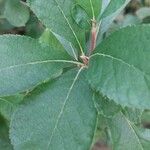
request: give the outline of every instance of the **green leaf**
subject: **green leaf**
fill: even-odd
[[[124,108],[123,112],[128,119],[133,123],[138,125],[139,124],[141,123],[141,118],[143,111],[143,110],[131,108],[125,107],[127,108]]]
[[[107,118],[111,118],[112,117],[121,110],[121,107],[119,105],[115,105],[117,104],[113,101],[110,101],[107,97],[103,97],[103,96],[97,93],[94,94],[94,99],[95,105],[99,114]]]
[[[26,6],[21,3],[20,0],[7,0],[6,5],[5,3],[5,8],[4,15],[9,22],[13,25],[18,27],[22,26],[26,26],[25,25],[28,20],[30,15],[29,10]]]
[[[3,117],[8,121],[10,121],[12,115],[14,111],[15,111],[19,104],[23,99],[23,95],[19,94],[18,95],[6,97],[0,97],[0,112]]]
[[[89,29],[90,30],[91,25],[91,21],[88,15],[84,9],[79,5],[78,4],[74,6],[72,10],[72,16],[73,18],[80,28],[87,30]]]
[[[127,5],[131,0],[124,0],[124,2],[123,4],[123,0],[111,0],[113,2],[110,2],[108,9],[108,12],[106,11],[105,15],[106,16],[101,19],[101,15],[100,15],[98,20],[100,20],[100,26],[97,38],[97,44],[98,46],[101,41],[102,41],[103,37],[103,34],[109,29],[111,25],[114,20],[119,14]],[[112,10],[109,10],[109,6],[111,9]],[[116,5],[116,1],[117,1],[117,5]],[[116,7],[117,6],[118,9],[116,9]],[[110,14],[110,15],[107,14],[111,13]],[[115,2],[114,4],[113,1]],[[120,3],[120,8],[119,6]]]
[[[96,19],[100,13],[101,5],[101,0],[76,0],[76,3],[80,5],[81,7],[85,9],[88,15],[91,19],[93,19],[93,15]]]
[[[121,113],[116,114],[112,119],[108,119],[108,125],[110,132],[110,134],[112,142],[112,146],[114,150],[144,150],[142,143],[134,128],[134,127],[130,121],[120,112]]]
[[[52,31],[53,32],[63,37],[68,41],[74,44],[75,47],[80,49],[80,50],[82,53],[85,45],[85,31],[80,29],[76,23],[74,21],[71,14],[71,10],[75,4],[75,0],[64,0],[66,1],[58,0],[44,0],[44,3],[43,0],[27,0],[28,4],[31,8],[33,11],[46,27],[51,29]],[[41,8],[42,6],[42,10]]]
[[[139,128],[141,129],[136,129],[137,133],[140,138],[140,140],[142,143],[144,150],[149,150],[150,146],[150,129]]]
[[[69,55],[71,56],[76,60],[78,60],[78,53],[77,49],[73,46],[73,44],[62,37],[55,33],[53,33],[57,39],[62,45]]]
[[[20,107],[14,114],[12,118],[11,124],[10,137],[15,150],[51,150],[71,150],[75,150],[80,149],[85,150],[89,149],[93,138],[96,121],[97,115],[92,99],[93,93],[89,87],[85,78],[84,71],[83,73],[81,68],[80,70],[72,70],[66,73],[56,80],[50,82],[42,85],[28,96],[25,100],[25,104]]]
[[[39,38],[42,34],[43,33],[45,28],[34,14],[32,14],[31,13],[30,18],[25,27],[25,31],[27,32],[24,34],[33,38]]]
[[[108,4],[106,8],[105,6],[105,10],[101,16],[101,18],[104,18],[110,15],[111,14],[112,14],[117,10],[124,4],[126,0],[118,0],[120,1],[116,0],[110,0],[109,4]]]
[[[150,56],[150,25],[144,25],[143,26],[129,27],[120,30],[120,31],[116,32],[110,36],[99,45],[95,51],[95,53],[91,56],[90,61],[88,72],[88,76],[89,82],[92,86],[95,89],[104,95],[113,100],[117,103],[123,106],[127,106],[135,108],[144,109],[150,109],[150,62],[149,64]]]
[[[40,40],[39,38],[41,44],[51,45],[53,42],[55,48],[55,45],[60,45],[60,47],[63,46],[66,51],[70,56],[76,60],[78,60],[78,54],[77,50],[73,47],[72,43],[69,42],[62,37],[55,33],[52,33],[48,28],[46,29],[45,30],[40,38]]]
[[[11,144],[10,143],[9,137],[8,130],[6,123],[2,117],[0,115],[0,150],[13,150],[13,148]]]
[[[102,14],[103,14],[106,9],[109,5],[112,0],[102,0],[101,15]]]
[[[76,62],[69,60],[70,58],[69,56],[64,50],[57,42],[54,48],[53,43],[52,46],[41,46],[41,45],[38,41],[28,37],[5,35],[7,36],[0,36],[0,61],[1,59],[0,66],[0,94],[1,96],[12,95],[12,94],[21,92],[32,88],[45,80],[56,77],[57,76],[62,72],[62,68],[63,68],[69,65],[69,66],[75,63],[76,65]]]
[[[150,122],[150,110],[145,110],[142,115],[142,119],[141,117],[142,123],[147,124],[149,124]]]

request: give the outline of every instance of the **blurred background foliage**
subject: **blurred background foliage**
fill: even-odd
[[[42,34],[43,33],[45,28],[37,18],[34,14],[26,5],[25,0],[19,1],[21,0],[0,0],[0,34],[17,34],[30,36],[34,38],[39,38]],[[132,0],[129,4],[120,14],[114,21],[111,26],[109,30],[105,34],[105,36],[107,36],[113,32],[121,28],[131,25],[145,24],[149,24],[150,22],[150,0]],[[106,128],[104,123],[104,125],[98,126],[95,138],[95,143],[97,143],[93,146],[93,150],[109,150],[108,146],[109,144],[108,135],[109,133]],[[11,107],[11,103],[7,105],[9,105],[10,112],[7,116],[3,116],[3,108],[0,109],[0,136],[6,137],[6,139],[10,139],[8,137],[8,130],[5,125],[9,124],[7,120],[4,120],[3,117],[8,118],[9,121],[10,116],[12,111],[18,104],[13,104]],[[143,123],[138,126],[142,126],[145,128],[149,128],[150,130],[150,111],[146,110],[148,111],[144,111],[141,115],[141,118],[143,118],[139,121]],[[3,149],[3,146],[6,148],[10,149],[11,145],[2,145],[0,144],[0,149]],[[105,122],[105,119],[104,119],[102,115],[100,115],[99,120],[100,122]],[[0,139],[0,143],[1,143],[1,137]]]
[[[34,38],[36,38],[40,37],[40,36],[44,30],[44,27],[37,18],[29,9],[26,5],[25,0],[19,1],[21,0],[0,0],[0,34],[18,34],[30,36]]]

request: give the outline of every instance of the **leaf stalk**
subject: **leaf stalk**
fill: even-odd
[[[90,46],[89,55],[92,53],[96,46],[97,36],[97,23],[95,19],[92,19],[92,23],[91,36],[91,41]]]

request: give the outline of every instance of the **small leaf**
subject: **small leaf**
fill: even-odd
[[[63,0],[65,1],[59,0],[44,0],[44,3],[43,0],[27,0],[27,2],[29,6],[37,16],[47,28],[51,29],[51,31],[59,35],[64,38],[68,41],[72,43],[78,50],[79,48],[82,53],[85,46],[85,31],[78,27],[78,26],[74,21],[71,14],[71,10],[76,3],[75,4],[75,0]],[[42,6],[42,10],[41,8]]]
[[[71,150],[76,150],[78,149],[85,150],[89,149],[93,138],[97,115],[92,99],[93,93],[89,87],[85,78],[84,72],[80,69],[81,70],[72,70],[66,73],[56,80],[50,82],[42,85],[34,91],[25,100],[25,104],[20,107],[14,114],[12,118],[11,124],[10,137],[15,150],[30,150],[28,149],[37,150]]]
[[[91,56],[90,61],[88,72],[88,77],[89,81],[93,88],[109,98],[113,100],[117,103],[123,106],[127,106],[142,109],[150,109],[150,62],[149,64],[150,56],[150,29],[150,25],[141,25],[143,26],[129,27],[120,30],[116,32],[110,36],[99,45],[95,51],[95,53]]]
[[[107,7],[104,8],[106,8],[102,15],[101,14],[101,18],[104,18],[110,15],[111,14],[112,14],[117,10],[124,4],[126,0],[118,0],[120,1],[116,0],[110,0],[109,5],[108,3]]]
[[[144,150],[142,143],[131,122],[120,112],[121,113],[116,114],[112,119],[108,119],[108,126],[110,131],[112,143],[112,146],[114,150]]]
[[[72,43],[68,42],[67,40],[55,33],[52,33],[48,28],[46,29],[45,30],[40,38],[40,40],[39,38],[41,44],[51,45],[53,42],[55,48],[55,45],[59,45],[61,47],[63,46],[66,51],[70,56],[76,60],[78,60],[78,54],[77,50],[73,47]]]
[[[78,24],[80,28],[87,30],[90,29],[91,25],[91,21],[88,15],[84,9],[79,5],[75,5],[72,10],[72,16],[77,24]]]
[[[61,46],[57,43],[56,42],[55,48],[53,44],[50,44],[53,46],[41,46],[38,40],[33,39],[28,37],[8,35],[4,35],[6,36],[0,36],[0,90],[0,95],[2,96],[11,95],[28,90],[34,87],[45,80],[53,78],[58,76],[62,72],[62,68],[69,66],[75,63],[76,65],[76,62],[69,60],[70,58],[69,56]]]
[[[5,7],[4,15],[9,22],[13,25],[18,27],[23,26],[25,26],[26,22],[28,21],[30,13],[29,14],[29,9],[24,5],[19,1],[21,0],[7,0]]]

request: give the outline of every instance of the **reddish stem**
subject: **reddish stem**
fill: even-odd
[[[90,55],[92,53],[96,46],[97,34],[97,27],[96,20],[92,20],[92,26],[91,33],[91,37],[90,50]]]

